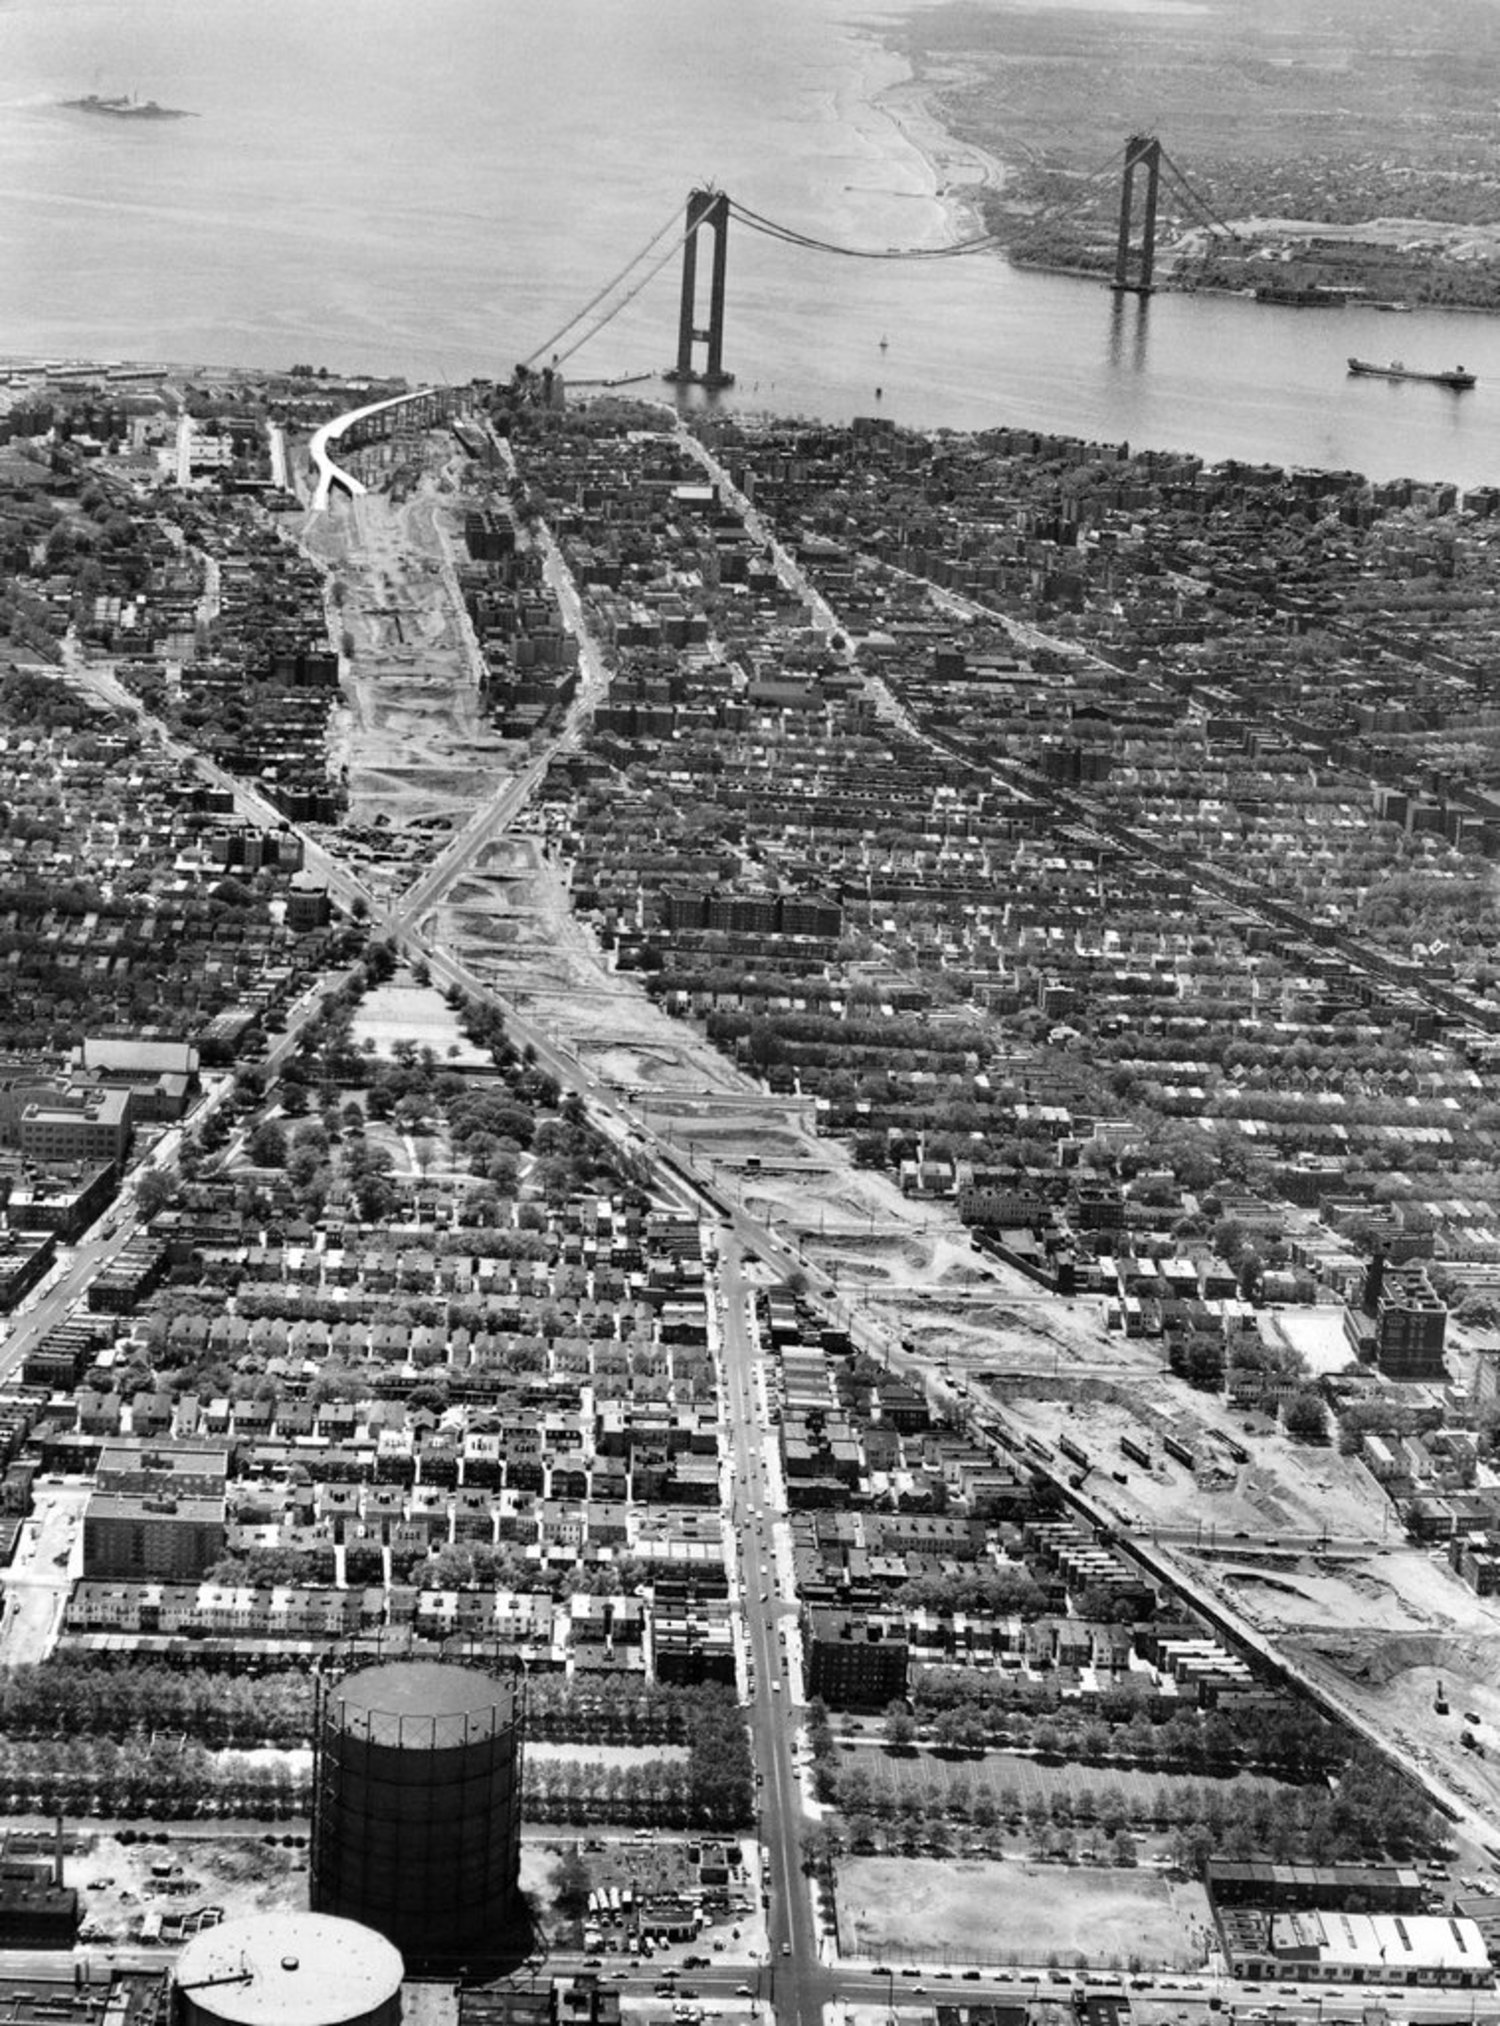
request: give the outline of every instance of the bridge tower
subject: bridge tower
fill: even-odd
[[[1157,138],[1135,135],[1128,139],[1125,151],[1115,268],[1112,286],[1116,292],[1133,292],[1143,297],[1153,293],[1156,223],[1162,146]],[[1146,181],[1137,275],[1131,279],[1132,232],[1135,220],[1135,176],[1137,168],[1144,168]]]
[[[722,360],[729,199],[724,193],[694,188],[689,194],[686,216],[687,234],[682,253],[682,282],[676,367],[665,376],[680,385],[697,383],[711,389],[733,385],[734,375],[724,370]],[[704,232],[712,232],[713,240],[707,327],[698,326],[697,248]],[[700,342],[707,346],[702,371],[694,365],[694,346]]]

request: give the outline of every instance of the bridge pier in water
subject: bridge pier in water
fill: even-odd
[[[1136,135],[1126,141],[1115,267],[1111,287],[1118,293],[1132,292],[1143,297],[1154,292],[1154,265],[1161,154],[1161,144],[1158,138]],[[1138,269],[1133,279],[1131,273],[1132,237],[1135,220],[1135,176],[1137,168],[1144,168],[1146,180]]]
[[[696,189],[689,193],[686,217],[687,236],[682,249],[682,281],[676,366],[664,377],[678,385],[699,384],[710,389],[733,385],[734,375],[723,368],[724,305],[729,199],[725,193]],[[713,234],[707,327],[698,326],[697,247],[703,232]],[[701,371],[695,366],[695,346],[700,343],[707,347]]]

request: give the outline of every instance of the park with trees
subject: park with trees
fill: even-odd
[[[157,1817],[240,1816],[282,1819],[308,1811],[314,1710],[313,1676],[295,1664],[253,1675],[204,1664],[186,1666],[63,1655],[0,1674],[0,1798],[12,1812]],[[535,1821],[734,1830],[752,1817],[752,1769],[747,1727],[733,1692],[720,1686],[674,1687],[641,1681],[537,1674],[527,1684],[525,1731],[538,1750],[528,1761],[524,1792],[526,1817]]]

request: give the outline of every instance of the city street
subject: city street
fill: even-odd
[[[733,1476],[731,1519],[738,1547],[738,1578],[748,1659],[752,1747],[757,1776],[758,1832],[764,1848],[771,1903],[766,1913],[770,1953],[764,1996],[775,1999],[778,2017],[804,2025],[818,2017],[826,1989],[809,1885],[801,1870],[802,1805],[794,1754],[797,1739],[792,1683],[786,1672],[785,1622],[789,1614],[776,1565],[773,1527],[779,1517],[763,1450],[767,1431],[752,1310],[753,1287],[744,1276],[744,1249],[738,1237],[721,1231],[720,1262],[724,1335],[724,1404]]]
[[[81,1526],[89,1489],[87,1485],[38,1484],[32,1514],[23,1522],[15,1554],[0,1578],[4,1599],[0,1628],[0,1658],[7,1667],[45,1660],[56,1637],[71,1586],[81,1564]]]

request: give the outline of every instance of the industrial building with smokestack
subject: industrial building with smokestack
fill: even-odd
[[[63,1826],[60,1816],[54,1826],[50,1852],[44,1852],[33,1838],[19,1839],[7,1833],[0,1843],[0,1948],[72,1948],[79,1925],[79,1903],[77,1889],[64,1885]]]

